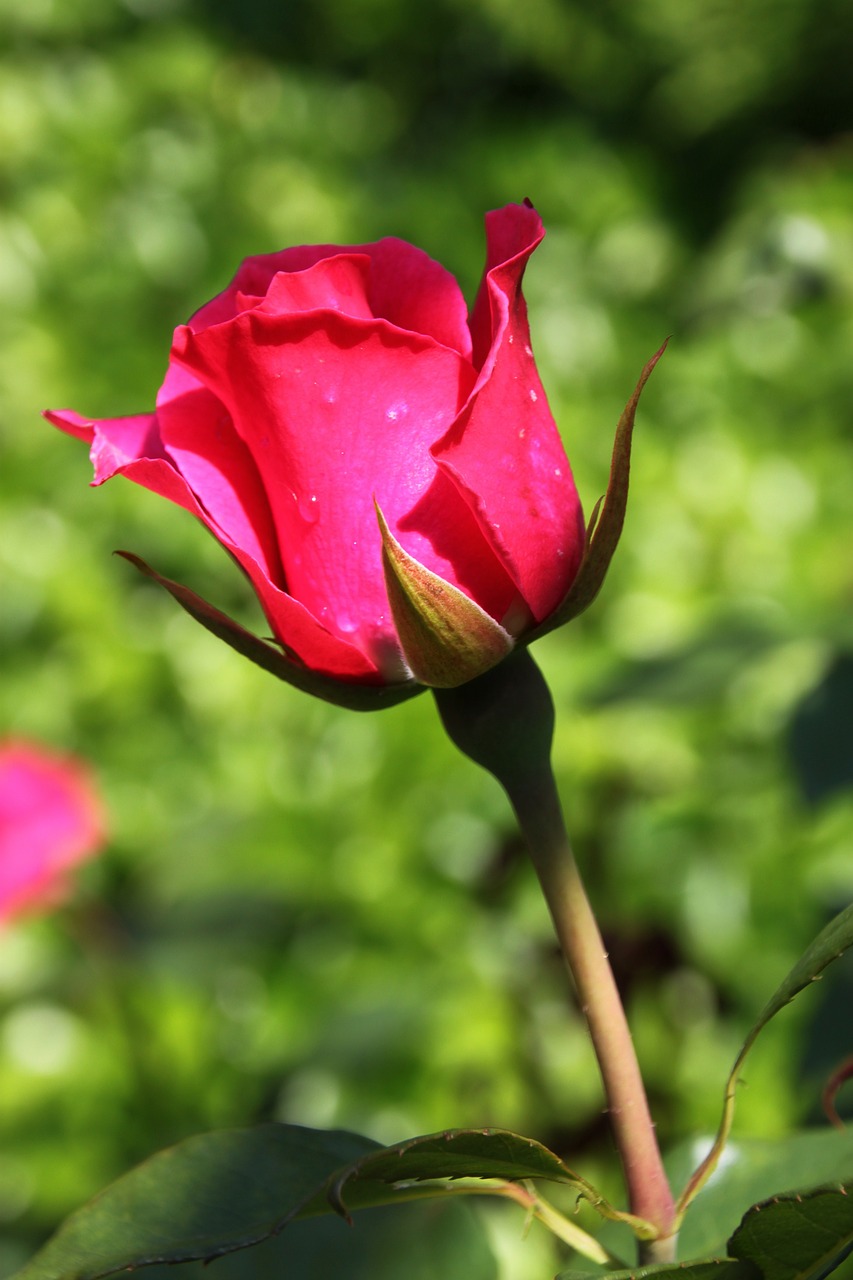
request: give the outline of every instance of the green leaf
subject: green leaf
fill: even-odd
[[[208,1260],[269,1238],[279,1222],[304,1202],[334,1171],[377,1147],[371,1140],[343,1131],[322,1132],[289,1125],[269,1124],[250,1129],[221,1131],[193,1137],[148,1159],[115,1182],[69,1218],[22,1271],[16,1280],[92,1280],[112,1272],[160,1262]]]
[[[415,1138],[388,1148],[371,1151],[337,1172],[327,1185],[326,1198],[333,1208],[343,1215],[365,1203],[375,1204],[396,1194],[390,1189],[401,1183],[455,1179],[495,1179],[514,1181],[541,1179],[575,1186],[594,1203],[601,1204],[601,1198],[593,1188],[566,1166],[560,1158],[536,1141],[499,1129],[453,1130]],[[313,1202],[302,1211],[310,1211],[316,1206]]]
[[[594,1190],[540,1143],[500,1130],[457,1130],[416,1138],[387,1149],[352,1133],[320,1131],[271,1123],[252,1129],[219,1132],[197,1136],[155,1155],[122,1177],[73,1215],[18,1276],[16,1280],[95,1280],[116,1271],[161,1263],[205,1261],[267,1241],[297,1220],[367,1208],[427,1198],[446,1200],[455,1193],[505,1193],[518,1182],[537,1178],[575,1186],[606,1215],[618,1216]]]
[[[145,1271],[145,1280],[342,1280],[457,1280],[497,1280],[497,1267],[484,1223],[470,1204],[454,1199],[363,1210],[352,1228],[335,1215],[290,1223],[284,1233],[248,1250],[239,1251],[217,1260],[212,1269],[200,1262],[184,1264],[179,1271],[161,1266]]]
[[[678,1202],[678,1210],[681,1215],[716,1168],[730,1131],[733,1117],[736,1088],[743,1062],[759,1034],[774,1016],[817,978],[824,969],[853,945],[853,903],[827,925],[809,947],[765,1006],[747,1037],[733,1066],[727,1082],[720,1128],[710,1151],[691,1177]]]
[[[269,673],[300,690],[346,709],[368,711],[395,705],[424,691],[424,687],[413,680],[389,685],[372,685],[343,681],[311,671],[274,645],[256,636],[186,587],[162,576],[131,552],[117,550],[116,555],[123,557],[143,574],[159,584],[197,621],[219,639]]]
[[[853,1174],[853,1127],[842,1131],[824,1128],[794,1134],[779,1140],[746,1139],[730,1142],[716,1171],[691,1206],[683,1222],[679,1236],[680,1257],[702,1257],[725,1253],[728,1239],[747,1206],[777,1195],[846,1180]],[[709,1142],[692,1141],[675,1150],[666,1160],[667,1172],[673,1185],[682,1185]]]
[[[756,1264],[765,1280],[815,1280],[830,1273],[853,1249],[853,1178],[847,1184],[821,1188],[807,1193],[775,1197],[749,1209],[729,1242],[729,1253],[733,1256]]]
[[[594,1273],[568,1271],[561,1273],[557,1280],[680,1280],[821,1280],[839,1265],[853,1249],[853,1182],[853,1178],[846,1183],[799,1193],[774,1196],[750,1207],[723,1249],[726,1256],[695,1261]],[[680,1253],[685,1242],[679,1240]]]
[[[510,1197],[577,1251],[597,1262],[606,1262],[610,1256],[593,1237],[548,1204],[531,1188],[531,1181],[540,1180],[572,1186],[606,1219],[647,1227],[642,1221],[612,1208],[591,1185],[568,1168],[558,1156],[534,1140],[501,1129],[447,1130],[416,1138],[365,1155],[332,1175],[322,1193],[299,1208],[299,1216],[328,1210],[329,1206],[350,1221],[350,1211],[417,1196],[491,1195]]]
[[[761,1273],[749,1262],[734,1259],[715,1258],[688,1263],[652,1265],[622,1270],[591,1273],[573,1270],[561,1272],[555,1280],[668,1280],[670,1276],[674,1280],[761,1280]]]

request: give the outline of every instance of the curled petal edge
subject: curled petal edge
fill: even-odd
[[[276,645],[258,637],[186,587],[159,574],[142,559],[129,551],[120,550],[115,553],[128,561],[140,572],[162,586],[195,620],[237,652],[277,678],[302,691],[345,709],[361,711],[377,710],[396,705],[423,692],[426,687],[413,680],[391,685],[375,686],[340,680],[314,672],[292,660]]]

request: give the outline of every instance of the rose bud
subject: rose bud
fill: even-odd
[[[101,850],[105,842],[105,824],[102,806],[88,769],[80,760],[56,754],[39,745],[9,739],[0,743],[0,923],[21,912],[53,907],[67,892],[68,873],[72,867]]]
[[[126,557],[169,590],[208,629],[280,678],[340,705],[366,709],[399,701],[429,685],[451,686],[471,679],[574,611],[569,596],[587,550],[581,504],[534,362],[521,283],[528,258],[544,236],[540,216],[526,203],[487,214],[487,262],[471,318],[455,279],[422,251],[394,237],[363,246],[306,246],[245,260],[231,284],[175,332],[167,375],[151,414],[93,421],[68,411],[47,413],[50,422],[90,443],[96,485],[119,473],[187,508],[213,533],[246,573],[268,620],[274,643],[259,639],[181,585],[162,578],[135,556]]]

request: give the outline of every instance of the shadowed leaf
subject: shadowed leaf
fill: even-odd
[[[807,1193],[775,1197],[749,1209],[729,1242],[729,1254],[754,1264],[766,1280],[817,1280],[833,1271],[853,1249],[853,1178],[847,1184],[821,1188]]]
[[[733,1259],[719,1258],[686,1263],[655,1265],[615,1271],[589,1273],[575,1270],[561,1272],[555,1280],[762,1280],[760,1271],[751,1263]]]
[[[574,1185],[604,1213],[614,1213],[588,1184],[576,1177],[560,1159],[537,1142],[500,1130],[461,1130],[420,1137],[386,1149],[364,1137],[341,1131],[328,1132],[270,1123],[252,1129],[223,1131],[197,1136],[153,1156],[112,1184],[71,1217],[18,1276],[16,1280],[96,1280],[113,1272],[155,1264],[210,1260],[270,1240],[296,1220],[404,1202],[502,1191],[509,1183],[539,1178]]]
[[[156,1263],[211,1259],[269,1238],[278,1220],[297,1207],[338,1168],[378,1146],[370,1140],[344,1131],[323,1132],[289,1125],[270,1124],[251,1129],[221,1131],[193,1137],[148,1159],[116,1181],[70,1217],[18,1275],[17,1280],[92,1280],[115,1271]]]

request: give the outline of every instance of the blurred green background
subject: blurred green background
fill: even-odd
[[[526,279],[535,351],[588,510],[605,486],[614,424],[644,362],[668,333],[674,338],[641,403],[627,532],[602,596],[589,614],[536,649],[559,704],[556,764],[572,831],[627,1002],[664,1145],[714,1128],[725,1074],[758,1009],[820,925],[851,897],[853,818],[853,311],[853,10],[845,0],[528,0],[436,0],[425,6],[376,0],[0,0],[0,502],[0,728],[88,756],[102,780],[113,822],[109,852],[80,876],[75,900],[51,918],[22,923],[0,935],[0,1276],[10,1274],[63,1215],[145,1154],[201,1129],[272,1119],[355,1129],[387,1141],[452,1125],[495,1124],[532,1134],[620,1195],[596,1073],[535,885],[501,794],[444,740],[429,696],[373,717],[337,711],[278,685],[211,638],[110,552],[125,547],[263,629],[240,577],[214,542],[185,514],[128,483],[91,491],[85,448],[39,420],[43,406],[108,417],[150,409],[164,371],[172,328],[226,284],[241,257],[297,243],[404,236],[447,264],[472,298],[483,262],[482,211],[530,196],[549,229]],[[819,1088],[850,1047],[853,967],[842,964],[765,1034],[748,1069],[735,1132],[772,1138],[820,1118]],[[547,1243],[533,1232],[526,1256],[551,1275]],[[496,1227],[511,1254],[523,1224]]]

